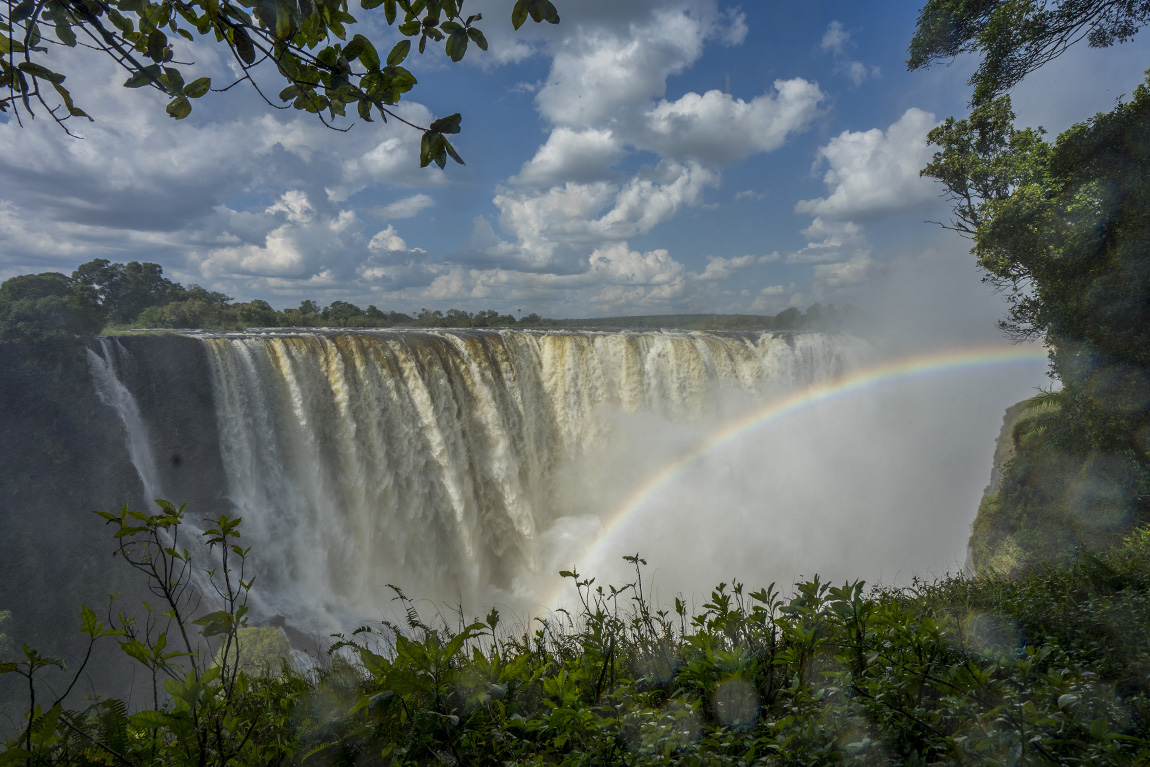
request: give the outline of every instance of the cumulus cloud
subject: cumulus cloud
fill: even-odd
[[[671,257],[667,250],[659,249],[643,253],[632,250],[624,243],[616,243],[605,247],[596,249],[589,258],[589,274],[593,280],[624,284],[665,285],[680,280],[685,271],[683,265]]]
[[[621,114],[664,94],[668,77],[683,71],[701,56],[705,39],[714,29],[682,8],[653,9],[643,22],[615,28],[594,26],[578,29],[571,39],[565,41],[555,54],[548,78],[536,96],[536,103],[542,115],[554,125],[581,128],[609,126]]]
[[[705,190],[719,186],[722,167],[755,154],[775,151],[791,137],[809,128],[826,97],[817,84],[800,78],[776,80],[768,91],[745,99],[716,90],[684,93],[667,99],[667,79],[697,62],[709,40],[732,46],[741,43],[747,32],[744,16],[736,10],[720,11],[715,0],[677,0],[606,4],[591,0],[572,9],[574,22],[553,45],[554,55],[547,78],[534,95],[537,109],[550,128],[546,141],[494,197],[501,237],[486,220],[475,223],[467,252],[471,260],[510,269],[567,274],[581,270],[587,253],[647,232],[689,208],[713,209],[717,204],[704,199]],[[659,160],[621,181],[617,166],[632,152],[653,152]],[[722,262],[715,262],[706,282],[716,281]]]
[[[929,162],[930,153],[925,136],[936,123],[934,115],[911,107],[893,124],[884,131],[878,128],[859,132],[845,131],[818,150],[817,162],[829,165],[823,179],[829,189],[828,197],[800,201],[795,207],[796,212],[832,219],[872,220],[904,211],[932,200],[936,195],[930,180],[919,177],[919,170]]]
[[[268,214],[284,213],[289,222],[297,224],[310,222],[316,213],[303,190],[289,190],[283,194],[279,201],[265,209]]]
[[[619,240],[650,231],[654,226],[672,217],[683,207],[698,204],[705,188],[717,184],[717,174],[693,162],[681,163],[664,161],[654,167],[642,170],[620,186],[602,182],[583,184],[571,182],[539,192],[502,189],[493,201],[500,210],[500,228],[514,236],[524,264],[532,267],[555,266],[554,256],[561,245]]]
[[[375,234],[368,243],[368,249],[374,252],[386,251],[401,252],[408,252],[409,249],[405,241],[397,232],[394,226],[390,225],[385,229]]]
[[[610,167],[624,155],[624,149],[621,142],[615,137],[610,129],[596,129],[574,130],[564,127],[560,127],[551,132],[547,140],[537,151],[534,157],[525,164],[519,173],[510,179],[511,183],[538,186],[547,186],[568,181],[585,182],[609,179],[612,175]]]
[[[673,102],[661,101],[646,114],[646,136],[641,145],[659,152],[661,156],[679,159],[695,159],[711,165],[724,165],[756,153],[773,151],[781,147],[789,136],[806,130],[818,112],[818,106],[824,96],[818,85],[800,78],[788,80],[776,80],[773,85],[775,93],[757,96],[748,102],[714,89],[703,94],[688,93]]]

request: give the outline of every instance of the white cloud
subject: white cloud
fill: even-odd
[[[428,194],[421,193],[397,200],[374,211],[379,217],[387,220],[411,218],[415,216],[425,209],[435,205],[434,201]]]
[[[609,282],[615,284],[664,285],[679,281],[685,272],[683,265],[672,258],[666,249],[659,249],[643,253],[631,250],[625,243],[617,243],[595,250],[589,258],[589,275],[595,282]]]
[[[687,93],[675,102],[661,101],[646,114],[646,135],[640,142],[641,147],[655,149],[662,156],[677,159],[695,159],[711,165],[726,164],[756,153],[773,151],[781,147],[790,135],[806,130],[818,111],[818,105],[825,98],[817,84],[798,78],[790,80],[776,80],[773,85],[775,93],[757,96],[748,102],[714,89],[703,94]]]
[[[705,39],[713,30],[700,19],[678,8],[654,9],[642,24],[635,23],[621,28],[597,27],[579,29],[556,50],[549,77],[537,94],[536,101],[542,115],[555,125],[580,128],[609,126],[616,122],[621,114],[662,95],[665,91],[667,77],[682,71],[700,57]]]
[[[830,23],[821,40],[820,47],[822,51],[833,55],[836,64],[834,73],[846,75],[856,87],[860,86],[868,77],[877,79],[880,75],[880,69],[876,66],[869,66],[860,61],[853,60],[848,57],[848,51],[854,47],[851,43],[851,33],[839,21],[835,20]]]
[[[403,238],[399,236],[394,226],[390,225],[385,229],[375,234],[368,243],[368,249],[374,252],[387,251],[407,252],[409,249]]]
[[[555,266],[554,256],[560,244],[595,243],[619,240],[650,231],[656,225],[671,218],[682,208],[699,204],[704,189],[717,184],[717,174],[694,163],[663,162],[652,168],[642,170],[620,187],[603,182],[581,184],[572,182],[540,192],[502,189],[493,200],[500,212],[501,228],[515,237],[524,263],[532,267]]]
[[[822,38],[820,47],[824,52],[828,52],[836,55],[843,55],[846,51],[846,46],[850,38],[850,32],[845,29],[841,22],[834,20],[829,24],[827,29]]]
[[[315,210],[307,198],[306,193],[301,190],[289,190],[282,195],[279,201],[268,207],[265,212],[269,214],[284,213],[289,222],[296,224],[309,222],[314,218]]]
[[[744,199],[761,200],[765,198],[765,193],[757,192],[751,189],[746,190],[742,190],[736,193],[735,200],[739,201]]]
[[[816,217],[808,228],[800,232],[809,240],[803,248],[787,256],[786,263],[793,264],[839,262],[844,261],[865,248],[865,237],[860,226],[852,222],[843,222],[827,221]]]
[[[877,66],[868,66],[859,61],[850,60],[838,63],[835,68],[836,73],[844,74],[851,80],[855,87],[860,86],[868,77],[872,79],[878,79],[881,75],[881,69]]]
[[[717,90],[665,98],[668,78],[687,69],[699,59],[708,40],[736,46],[747,35],[746,19],[737,9],[720,11],[715,0],[639,0],[623,4],[589,0],[574,6],[563,22],[575,21],[553,43],[554,58],[547,78],[536,94],[535,106],[551,127],[547,139],[494,199],[504,240],[485,222],[474,227],[468,252],[477,260],[530,271],[555,270],[564,273],[576,270],[588,251],[647,232],[689,207],[714,208],[718,203],[703,200],[704,189],[720,184],[719,167],[758,153],[774,151],[812,123],[825,96],[816,83],[798,78],[776,81],[770,91],[745,100]],[[660,160],[621,182],[615,169],[629,152],[654,152]]]
[[[926,134],[936,123],[934,115],[911,107],[885,131],[876,128],[865,132],[845,131],[819,150],[817,163],[826,162],[829,166],[823,178],[830,191],[827,197],[801,201],[795,205],[796,212],[834,219],[872,220],[904,211],[936,198],[932,182],[919,176],[919,170],[929,162],[930,152],[926,142]]]
[[[609,129],[598,129],[574,130],[562,126],[552,131],[546,142],[538,149],[534,157],[525,164],[519,174],[510,178],[511,183],[539,186],[547,186],[568,181],[585,182],[608,179],[611,175],[610,167],[624,155],[624,148]]]
[[[765,255],[748,255],[733,257],[722,257],[708,256],[705,270],[694,277],[698,280],[704,282],[720,281],[728,278],[737,272],[745,270],[754,266],[778,261],[780,257],[777,252]]]

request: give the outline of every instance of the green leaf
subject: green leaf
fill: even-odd
[[[245,29],[238,26],[234,26],[232,43],[235,51],[243,63],[250,66],[254,63],[255,57],[255,49],[251,39]]]
[[[163,62],[167,45],[167,39],[165,34],[159,30],[155,30],[148,36],[146,53],[149,58],[157,62]]]
[[[170,727],[177,718],[162,711],[147,710],[132,714],[128,717],[136,727],[143,729],[162,729]]]
[[[361,35],[355,37],[363,40],[364,46],[358,57],[361,64],[371,72],[378,72],[380,68],[380,62],[378,53],[371,41]]]
[[[465,165],[464,161],[462,159],[457,153],[451,144],[445,138],[444,143],[444,148],[448,155],[458,164]]]
[[[292,84],[283,89],[278,95],[282,101],[287,101],[295,99],[300,93],[300,89],[298,85]]]
[[[419,33],[421,26],[420,22],[417,20],[411,20],[399,25],[398,28],[399,32],[405,36],[413,36]]]
[[[224,633],[230,630],[233,622],[233,616],[226,611],[222,610],[210,613],[191,622],[195,625],[203,626],[202,633],[204,637],[208,637]]]
[[[206,94],[210,89],[211,83],[210,77],[202,77],[194,80],[184,88],[184,95],[189,98],[199,98]]]
[[[163,110],[178,120],[181,120],[188,115],[192,114],[192,106],[190,101],[178,94],[176,98],[168,102],[168,108]]]
[[[358,34],[352,37],[354,38],[343,47],[343,56],[349,61],[356,59],[364,48],[365,44],[369,44],[366,38],[362,35]]]
[[[55,32],[58,40],[68,47],[75,47],[77,40],[76,35],[70,24],[65,21],[56,23]]]
[[[357,105],[357,109],[360,117],[367,122],[372,122],[371,113],[371,102],[364,100],[360,100]]]
[[[528,4],[527,0],[517,0],[512,12],[512,21],[514,29],[518,30],[526,21],[528,14]]]
[[[486,51],[488,50],[488,43],[482,32],[478,29],[474,28],[468,28],[467,33],[470,38],[481,50]]]
[[[22,748],[14,747],[0,753],[0,767],[7,767],[21,763],[30,763],[33,754]]]
[[[397,66],[403,62],[409,54],[411,47],[411,40],[403,40],[395,45],[387,57],[387,66]]]
[[[1108,722],[1105,717],[1098,717],[1091,722],[1090,727],[1091,736],[1097,739],[1101,739],[1105,737],[1110,730]]]
[[[157,82],[162,71],[158,65],[150,65],[132,74],[124,84],[124,87],[133,88],[141,87]],[[145,531],[143,527],[126,527],[114,534],[115,539]]]
[[[546,21],[552,24],[557,24],[561,21],[555,7],[549,0],[532,0],[530,11],[530,15],[535,22],[539,22]]]
[[[17,53],[22,52],[26,49],[21,41],[14,39],[10,40],[6,35],[0,35],[0,55],[5,55],[13,52]]]
[[[460,132],[461,114],[457,113],[433,121],[429,127],[429,131],[433,133],[455,134]]]
[[[366,10],[370,10],[375,8],[382,4],[385,0],[361,0],[361,7]]]
[[[63,82],[66,79],[64,75],[54,72],[43,66],[32,62],[22,61],[17,64],[18,69],[31,75],[36,78],[43,79],[55,84]]]
[[[446,152],[445,148],[446,140],[442,134],[438,133],[433,133],[429,143],[429,152],[432,160],[442,169],[446,166]]]
[[[168,87],[168,92],[174,95],[179,95],[183,93],[184,87],[184,81],[182,75],[179,70],[171,67],[164,67],[161,79]]]
[[[19,3],[11,11],[10,20],[13,24],[24,20],[31,16],[34,10],[35,4],[32,0],[23,0]]]
[[[395,0],[384,0],[385,17],[388,25],[393,25],[396,18],[396,4]]]
[[[464,57],[468,43],[468,36],[465,29],[461,27],[448,36],[445,46],[445,51],[451,60],[457,62]]]
[[[275,8],[275,36],[276,40],[281,41],[286,40],[294,35],[294,28],[291,11],[283,2],[277,2]]]

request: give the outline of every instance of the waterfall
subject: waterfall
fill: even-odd
[[[204,465],[181,465],[183,487],[201,493],[209,505],[217,495],[243,520],[244,539],[253,549],[259,608],[267,614],[377,617],[393,582],[422,597],[483,601],[493,593],[506,594],[538,572],[542,561],[541,540],[563,520],[586,512],[599,491],[587,458],[625,444],[619,418],[648,418],[700,433],[773,395],[839,375],[857,366],[870,347],[856,338],[815,333],[484,331],[292,331],[257,333],[190,333],[181,338],[102,339],[103,356],[90,352],[91,373],[102,399],[117,410],[126,428],[132,459],[148,493],[172,490],[158,478],[156,455],[188,453],[193,441]],[[155,346],[177,340],[199,343],[211,391],[203,406],[164,399],[164,385],[152,385],[143,414],[132,397],[132,382],[117,377],[116,360],[135,352],[140,367],[161,365]],[[174,430],[186,435],[181,446],[150,447]],[[150,435],[149,422],[162,420],[169,426]],[[152,370],[152,380],[170,380],[175,376]]]
[[[143,486],[143,497],[150,500],[161,497],[161,486],[149,431],[136,401],[128,387],[121,381],[117,369],[117,361],[123,359],[127,354],[122,345],[113,338],[99,338],[102,356],[90,348],[86,350],[89,368],[99,400],[116,411],[124,428],[129,456]]]

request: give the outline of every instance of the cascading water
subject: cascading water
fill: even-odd
[[[194,335],[210,385],[212,412],[174,413],[186,405],[165,399],[163,383],[147,385],[148,406],[140,408],[133,399],[134,382],[118,378],[115,360],[138,344],[162,344],[162,337],[102,341],[103,358],[92,352],[91,372],[104,400],[120,413],[145,490],[159,497],[177,491],[165,477],[181,477],[179,484],[243,517],[246,542],[253,547],[259,609],[266,613],[337,622],[346,617],[376,617],[389,598],[388,582],[422,596],[475,602],[513,591],[540,571],[541,540],[562,518],[585,513],[597,481],[586,460],[619,441],[618,416],[630,413],[700,431],[771,395],[836,376],[858,365],[870,346],[852,337],[817,334],[666,332],[426,331],[284,332]],[[183,444],[152,445],[175,431],[184,435]],[[149,366],[158,355],[141,346],[139,364]],[[176,374],[153,371],[152,381],[171,381]],[[149,430],[149,419],[174,425]]]
[[[145,497],[156,498],[160,486],[157,468],[147,427],[136,401],[117,373],[117,364],[127,353],[114,338],[99,338],[102,355],[89,348],[87,352],[89,368],[97,394],[101,401],[115,411],[124,427],[129,454],[142,484]]]

